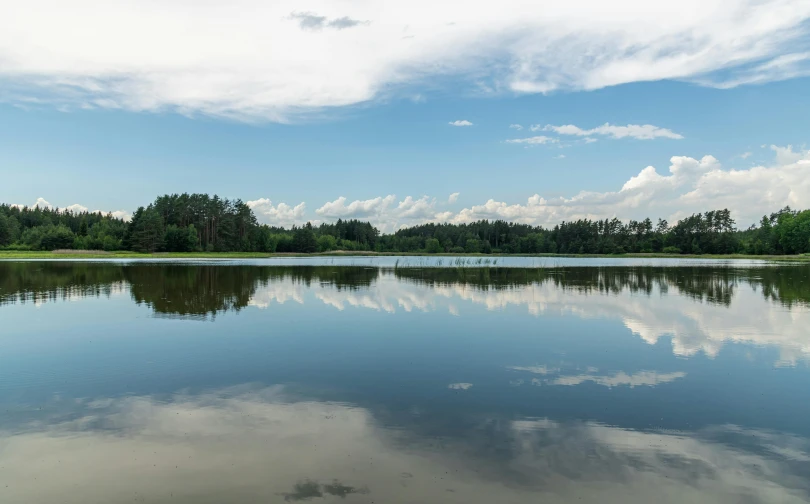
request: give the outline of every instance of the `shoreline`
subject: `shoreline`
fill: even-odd
[[[168,253],[100,252],[79,251],[75,252],[61,251],[57,252],[45,251],[0,251],[0,260],[55,259],[95,259],[99,260],[110,259],[261,259],[293,257],[369,257],[373,256],[386,257],[398,256],[407,257],[485,257],[498,258],[521,257],[556,258],[649,258],[728,260],[732,259],[795,262],[810,262],[810,254],[796,255],[762,255],[728,254],[723,255],[707,254],[700,255],[688,254],[642,253],[615,254],[515,254],[501,255],[441,253],[437,254],[415,253],[405,253],[361,251],[355,252],[337,251],[307,254],[297,253],[214,252]]]

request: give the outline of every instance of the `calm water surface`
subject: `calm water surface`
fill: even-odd
[[[809,503],[810,494],[810,267],[756,262],[576,260],[513,258],[487,268],[448,268],[449,262],[396,263],[393,258],[323,258],[216,262],[62,261],[0,262],[0,503],[82,503],[427,503]]]

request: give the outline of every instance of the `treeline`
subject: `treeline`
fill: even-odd
[[[632,220],[626,223],[616,219],[595,220],[583,219],[565,222],[550,228],[498,221],[480,221],[467,224],[425,224],[402,229],[392,235],[382,236],[382,251],[442,253],[559,254],[612,254],[635,253],[710,254],[798,254],[810,252],[810,210],[798,212],[787,207],[779,211],[763,217],[759,225],[743,230],[738,230],[729,210],[716,210],[690,216],[672,225],[660,218],[654,223],[648,218],[641,221]]]
[[[177,194],[158,197],[151,205],[138,208],[129,221],[102,214],[45,208],[23,208],[0,204],[0,247],[15,250],[44,250],[67,249],[151,252],[213,252],[312,253],[338,250],[349,251],[497,254],[617,254],[628,253],[715,254],[798,254],[810,252],[810,210],[796,211],[788,207],[763,217],[759,224],[740,231],[728,210],[717,210],[689,216],[672,225],[662,219],[623,222],[617,219],[568,221],[550,228],[508,222],[484,220],[466,224],[425,224],[406,228],[384,235],[368,222],[345,220],[314,226],[310,223],[288,229],[259,224],[251,208],[240,200],[230,200],[203,194]]]

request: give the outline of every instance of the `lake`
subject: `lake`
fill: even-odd
[[[809,503],[810,492],[810,266],[762,262],[656,259],[492,258],[489,262],[452,258],[341,257],[219,261],[0,261],[0,502],[7,504],[84,503],[482,503]]]

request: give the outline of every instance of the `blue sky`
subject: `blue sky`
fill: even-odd
[[[486,25],[486,13],[471,13],[450,24],[422,20],[428,6],[417,2],[407,11],[366,11],[361,3],[321,4],[264,15],[280,29],[272,43],[290,41],[291,57],[275,53],[276,44],[265,46],[267,62],[243,56],[253,50],[261,56],[262,38],[242,11],[260,4],[247,0],[220,9],[234,16],[231,25],[216,26],[222,44],[188,48],[185,39],[209,34],[213,13],[196,8],[184,37],[160,26],[175,14],[149,3],[154,15],[122,22],[123,3],[113,1],[104,9],[84,0],[51,15],[81,18],[89,12],[108,27],[87,41],[42,13],[49,1],[38,0],[17,10],[18,21],[8,36],[0,36],[0,78],[0,202],[31,205],[40,198],[56,206],[129,212],[166,192],[205,192],[250,201],[261,221],[278,224],[352,217],[371,220],[387,230],[418,222],[498,218],[546,225],[577,217],[671,218],[721,205],[733,209],[742,225],[784,205],[809,206],[810,155],[807,150],[810,109],[810,52],[805,52],[810,8],[790,0],[766,2],[775,19],[768,23],[756,21],[760,6],[744,2],[724,13],[720,2],[697,2],[706,15],[668,19],[688,5],[600,21],[597,15],[582,20],[563,6],[530,13],[525,21],[506,16]],[[561,50],[563,38],[537,39],[537,35],[506,36],[517,27],[542,27],[554,21],[580,36],[572,48]],[[132,47],[114,28],[152,30],[167,49]],[[662,31],[660,38],[625,23],[646,17]],[[616,29],[627,41],[612,48],[602,37]],[[400,39],[426,41],[402,55]],[[489,51],[469,35],[501,45],[502,51]],[[580,60],[598,50],[606,64]],[[165,4],[191,10],[186,1],[172,0]],[[411,16],[414,21],[399,27],[397,17]],[[392,25],[405,34],[389,40]],[[678,50],[688,55],[686,63],[671,55]],[[694,40],[677,42],[684,33],[694,33]],[[454,18],[451,10],[435,18]]]

